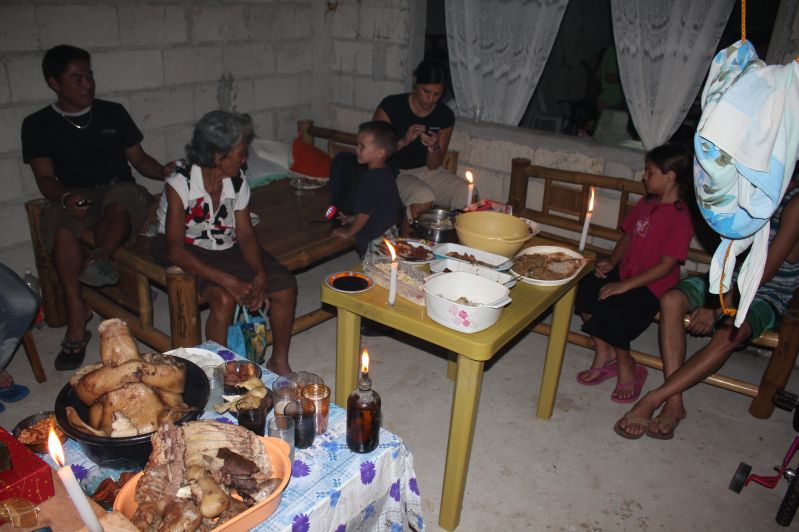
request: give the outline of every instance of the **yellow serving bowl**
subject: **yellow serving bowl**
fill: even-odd
[[[511,257],[522,248],[524,243],[538,232],[538,227],[534,222],[503,213],[491,211],[476,211],[458,215],[455,220],[455,228],[460,242],[464,245],[506,257]]]

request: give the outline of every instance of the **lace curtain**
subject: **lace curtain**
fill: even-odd
[[[633,122],[645,148],[649,150],[667,141],[677,129],[689,110],[705,77],[735,0],[611,0],[613,26],[621,83]]]
[[[446,0],[445,9],[450,65],[455,96],[454,111],[459,116],[514,126],[519,123],[531,98],[547,60],[559,28],[568,0]]]

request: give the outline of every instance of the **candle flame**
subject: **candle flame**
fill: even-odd
[[[588,213],[592,213],[594,206],[595,191],[594,187],[591,187],[591,193],[588,208]]]
[[[364,373],[368,373],[369,369],[369,356],[368,352],[365,348],[362,353],[361,360],[361,367],[362,365],[361,372]]]
[[[465,177],[467,181],[469,184],[473,184],[474,180],[473,179],[473,175],[471,171],[466,171],[465,173]]]
[[[388,239],[384,239],[384,241],[389,251],[391,256],[392,262],[396,261],[396,251],[394,247],[389,241]]]
[[[60,441],[53,428],[51,426],[48,439],[48,447],[49,453],[53,460],[57,463],[59,467],[63,467],[65,462],[64,452]]]

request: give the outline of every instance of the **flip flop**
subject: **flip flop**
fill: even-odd
[[[615,359],[608,362],[600,368],[592,368],[578,373],[576,379],[579,384],[587,386],[591,386],[599,384],[618,375],[618,369],[617,362]],[[599,375],[594,379],[589,381],[584,378],[595,373]]]
[[[56,357],[54,364],[56,370],[61,371],[77,369],[82,363],[85,357],[85,351],[91,337],[91,333],[87,330],[85,333],[84,340],[80,341],[72,342],[65,340],[61,342],[62,349]]]
[[[662,416],[658,416],[651,420],[648,430],[645,433],[648,437],[660,440],[669,440],[673,439],[675,431],[681,420],[685,418],[685,416],[678,418],[671,416],[664,415]],[[662,432],[659,428],[665,427],[671,429],[666,432]],[[651,430],[654,424],[659,430],[656,432]]]
[[[643,366],[636,364],[634,380],[623,383],[618,383],[611,395],[611,401],[622,404],[634,403],[639,397],[648,375],[648,370]],[[621,390],[630,386],[633,386],[633,395],[623,399],[617,398],[615,395]]]
[[[639,439],[647,432],[644,431],[637,435],[629,433],[620,426],[622,421],[626,421],[628,427],[631,425],[647,426],[647,429],[652,419],[634,416],[632,416],[629,412],[616,422],[613,428],[618,435],[626,439],[633,440]]]
[[[0,400],[11,403],[19,401],[29,395],[30,391],[28,387],[15,383],[9,387],[0,389]]]

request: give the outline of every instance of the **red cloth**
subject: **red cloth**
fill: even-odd
[[[292,163],[289,169],[292,171],[302,175],[316,178],[329,178],[332,158],[325,152],[308,143],[304,142],[301,138],[296,138],[292,144]]]
[[[624,280],[632,277],[658,264],[663,256],[675,258],[680,262],[684,262],[694,233],[688,208],[683,202],[660,204],[657,198],[645,198],[640,200],[625,219],[621,227],[624,232],[630,236],[630,242],[620,264],[620,278]],[[665,291],[672,287],[679,281],[680,272],[679,263],[665,276],[646,285],[658,299]]]
[[[0,440],[7,446],[11,456],[12,469],[0,473],[0,501],[13,497],[19,497],[29,500],[34,504],[38,504],[54,496],[54,487],[51,468],[41,459],[30,451],[26,446],[19,442],[9,433],[0,427]]]

